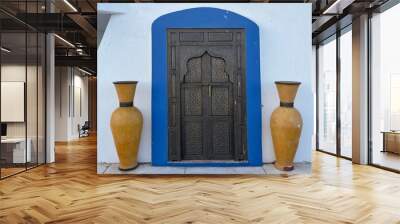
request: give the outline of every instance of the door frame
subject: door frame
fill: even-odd
[[[259,39],[259,29],[257,24],[247,18],[232,12],[222,9],[203,7],[183,10],[166,14],[156,19],[152,25],[152,129],[152,165],[157,166],[258,166],[262,165],[262,135],[261,102],[260,60]],[[234,162],[203,162],[199,163],[185,162],[176,163],[168,161],[168,87],[167,44],[167,28],[188,28],[219,29],[229,29],[231,28],[244,29],[246,34],[246,99],[247,125],[247,146],[248,158],[246,161]]]

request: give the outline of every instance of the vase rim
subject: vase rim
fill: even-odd
[[[279,84],[292,85],[300,85],[301,83],[302,82],[294,81],[275,81],[275,84]]]
[[[136,84],[139,82],[137,81],[117,81],[113,82],[113,84]]]

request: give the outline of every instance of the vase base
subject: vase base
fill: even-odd
[[[138,167],[138,163],[137,162],[134,166],[126,168],[123,168],[119,167],[119,170],[122,171],[128,171],[136,169]]]
[[[280,165],[275,162],[273,162],[274,165],[276,169],[283,171],[290,171],[294,170],[294,166],[292,165]]]

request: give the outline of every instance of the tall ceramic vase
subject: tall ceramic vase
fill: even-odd
[[[301,115],[295,107],[294,109],[294,101],[298,88],[301,83],[299,82],[278,81],[275,82],[278,92],[280,100],[280,106],[274,110],[271,116],[270,125],[276,160],[274,164],[277,169],[286,171],[290,171],[294,169],[293,162],[298,146],[299,140],[301,133],[303,123]]]
[[[134,169],[138,166],[137,160],[138,150],[143,124],[143,118],[141,113],[133,104],[137,83],[136,81],[122,81],[118,82],[114,82],[118,97],[120,106],[112,114],[110,122],[114,141],[120,162],[119,169],[124,171]]]

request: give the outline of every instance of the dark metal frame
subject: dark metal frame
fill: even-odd
[[[0,49],[0,84],[1,84],[1,80],[2,74],[1,69],[2,53]],[[0,32],[0,48],[2,45],[2,32]],[[0,111],[1,109],[1,85],[0,86]],[[2,150],[1,149],[1,143],[0,146],[0,165],[1,163],[1,157],[2,159],[1,154]],[[0,181],[2,178],[2,170],[0,166]],[[1,111],[0,113],[0,124],[1,122]],[[0,24],[0,31],[1,29],[1,22]]]
[[[341,91],[340,87],[341,83],[341,77],[340,52],[341,41],[340,38],[341,34],[340,30],[337,30],[336,33],[336,154],[341,157],[341,105]]]
[[[316,75],[315,79],[316,79],[315,85],[316,89],[316,100],[315,98],[316,111],[315,109],[316,117],[315,127],[316,133],[316,150],[319,151],[319,129],[319,71],[318,73],[319,69],[319,45],[316,45],[315,52],[315,67]]]
[[[372,146],[372,94],[371,96],[372,90],[372,78],[371,74],[372,68],[371,60],[372,54],[372,40],[371,24],[372,14],[370,11],[368,14],[368,20],[367,41],[368,49],[367,58],[367,62],[368,66],[367,73],[367,104],[367,134],[368,148],[367,163],[372,166],[372,155],[373,151]]]
[[[341,90],[340,86],[341,82],[340,46],[340,37],[346,32],[342,32],[349,28],[352,24],[351,23],[346,26],[342,28],[337,26],[338,30],[335,33],[321,41],[316,46],[316,150],[324,153],[342,158],[349,160],[352,160],[352,158],[345,156],[341,154],[341,115],[340,117],[341,110],[340,106],[341,102]],[[327,41],[336,41],[336,153],[329,152],[319,147],[319,109],[320,111],[319,102],[319,96],[320,98],[319,91],[319,51],[318,51],[320,43],[324,42]],[[334,39],[332,38],[334,35]]]

